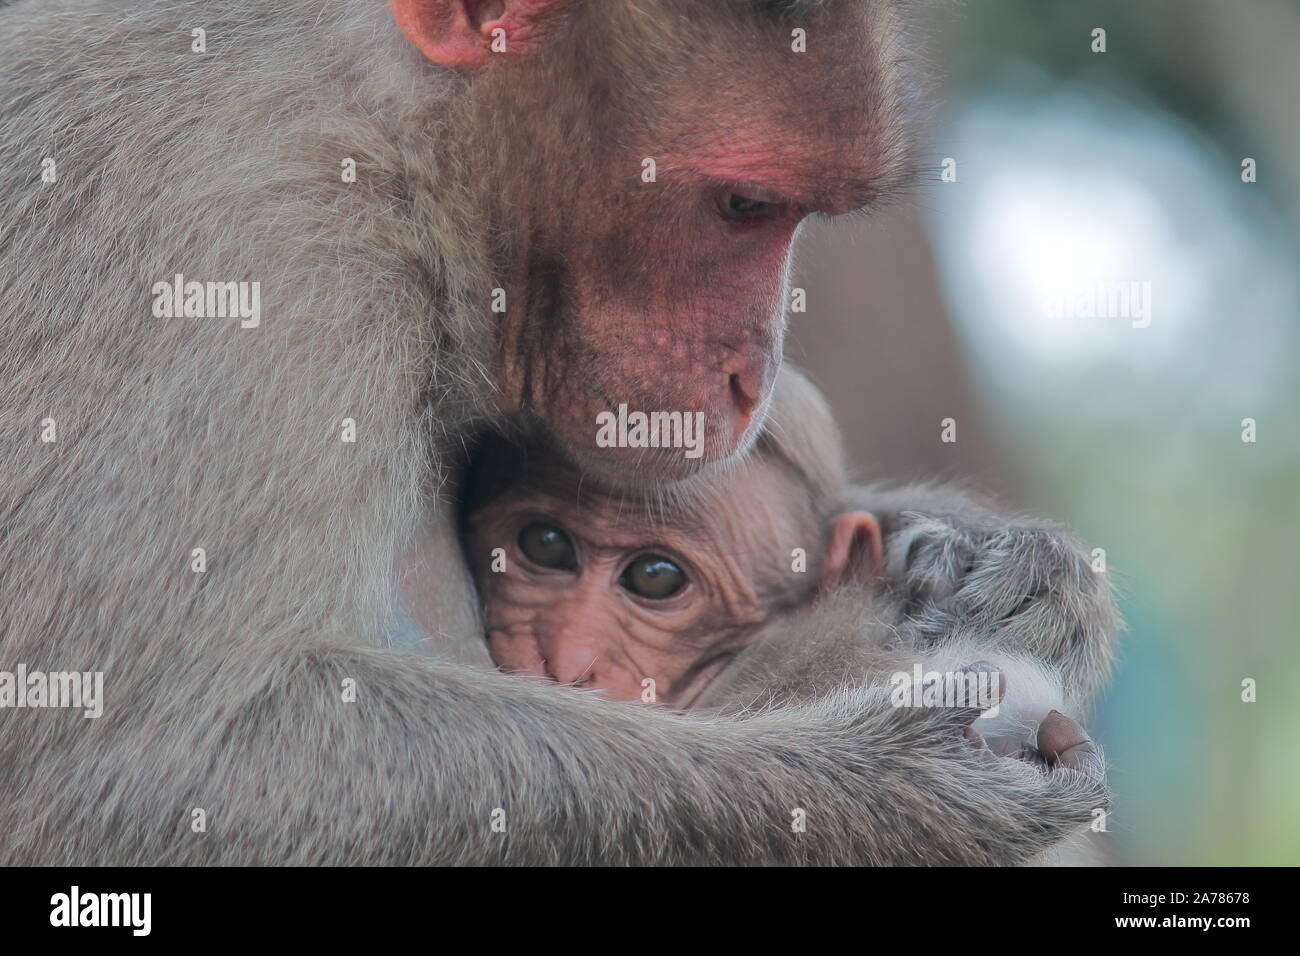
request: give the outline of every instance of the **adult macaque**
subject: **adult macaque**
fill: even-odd
[[[1106,797],[1100,766],[1085,748],[1064,747],[1045,773],[965,745],[971,710],[896,711],[883,687],[856,688],[745,719],[706,721],[604,701],[452,661],[482,645],[464,566],[455,560],[444,482],[467,429],[504,416],[550,439],[581,467],[614,483],[682,479],[747,450],[761,422],[781,347],[789,244],[807,215],[844,213],[884,198],[905,179],[906,32],[896,5],[881,0],[377,0],[159,0],[22,0],[0,6],[0,261],[0,415],[9,449],[0,461],[0,656],[30,669],[104,671],[104,716],[35,708],[7,712],[0,740],[0,863],[1016,863],[1083,826]],[[379,646],[404,551],[416,544],[446,560],[432,660]],[[597,446],[595,415],[621,405],[704,415],[704,455]],[[260,283],[260,323],[241,328],[198,283]],[[156,288],[186,275],[184,316],[154,317]],[[975,532],[960,524],[928,529],[938,550]],[[808,810],[806,833],[785,826],[794,807]],[[792,27],[807,31],[806,53],[791,49]]]

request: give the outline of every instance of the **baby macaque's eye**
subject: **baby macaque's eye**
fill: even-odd
[[[663,556],[650,554],[637,557],[629,564],[620,577],[619,582],[622,587],[634,594],[647,599],[664,599],[672,596],[682,590],[686,583],[686,575],[678,565]]]
[[[576,553],[571,540],[564,532],[550,525],[535,523],[523,527],[518,537],[518,545],[525,556],[534,563],[544,568],[571,571],[577,569]]]

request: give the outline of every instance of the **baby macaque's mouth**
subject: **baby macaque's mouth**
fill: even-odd
[[[670,695],[664,698],[664,703],[680,710],[690,710],[708,688],[735,660],[736,653],[728,653],[714,658],[707,663],[695,669],[682,679],[674,683]]]

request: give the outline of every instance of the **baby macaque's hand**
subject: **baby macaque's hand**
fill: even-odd
[[[1083,591],[1093,576],[1083,550],[1066,531],[1047,524],[1018,524],[957,516],[935,516],[908,511],[903,515],[904,523],[885,540],[886,574],[903,588],[915,608],[926,613],[963,606],[968,613],[990,621],[1000,620],[1027,608],[1049,585],[1074,586]]]
[[[904,601],[907,630],[925,644],[950,640],[956,635],[976,635],[1005,649],[1025,652],[1051,665],[1066,665],[1068,682],[1074,665],[1086,673],[1104,674],[1104,667],[1072,657],[1106,654],[1116,622],[1107,575],[1094,572],[1090,556],[1069,532],[1050,523],[965,516],[938,516],[906,511],[884,542],[886,580]]]

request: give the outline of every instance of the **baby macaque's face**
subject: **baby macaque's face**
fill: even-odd
[[[754,636],[766,619],[809,602],[820,588],[833,587],[847,571],[874,573],[880,562],[880,528],[873,517],[858,510],[839,515],[830,524],[814,511],[807,488],[783,463],[757,454],[689,502],[661,501],[650,507],[638,499],[615,498],[584,481],[564,464],[541,454],[507,456],[483,471],[496,476],[494,493],[472,488],[467,530],[469,558],[485,604],[488,649],[502,669],[593,689],[618,700],[658,701],[685,710]]]
[[[611,698],[655,700],[685,709],[770,615],[810,599],[821,580],[824,537],[820,523],[810,518],[801,486],[778,464],[758,459],[742,467],[696,503],[648,508],[584,486],[563,464],[531,462],[520,480],[468,517],[470,559],[485,602],[489,650],[495,662],[505,669],[599,690]],[[795,547],[808,553],[806,570],[791,555]]]

